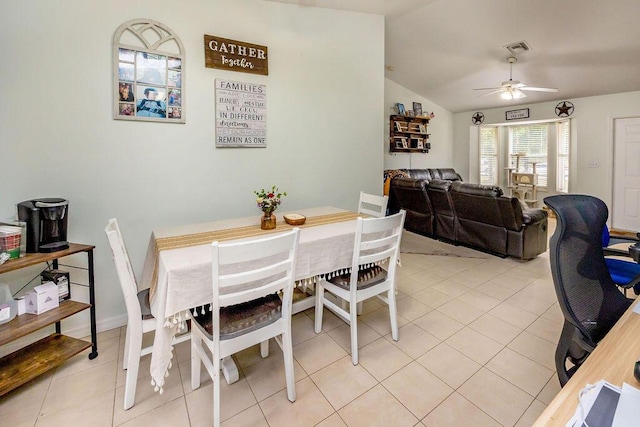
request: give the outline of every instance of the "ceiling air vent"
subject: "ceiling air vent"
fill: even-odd
[[[521,42],[512,43],[505,46],[504,47],[511,53],[509,54],[515,55],[531,50],[530,46],[528,45],[526,41],[519,41]]]

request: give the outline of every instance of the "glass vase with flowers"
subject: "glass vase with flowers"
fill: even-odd
[[[273,213],[281,202],[281,198],[288,194],[285,192],[280,192],[278,188],[274,185],[270,190],[261,189],[260,191],[255,191],[257,206],[263,211],[263,215],[261,219],[261,229],[273,229],[276,225],[275,215]]]

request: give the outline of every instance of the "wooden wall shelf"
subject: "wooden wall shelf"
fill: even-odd
[[[429,118],[425,117],[416,117],[397,115],[390,115],[390,152],[406,152],[429,153],[430,147],[428,129]]]

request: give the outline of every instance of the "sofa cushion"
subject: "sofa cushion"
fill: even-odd
[[[434,176],[434,178],[443,180],[456,181],[462,181],[461,177],[454,169],[450,168],[445,168],[443,169],[437,169],[437,176]]]
[[[434,177],[431,169],[409,169],[405,171],[408,173],[408,174],[410,178],[422,180],[430,180],[434,179]]]
[[[500,187],[494,186],[487,186],[478,184],[474,184],[461,182],[453,182],[451,186],[451,191],[460,192],[458,193],[487,197],[491,197],[495,198],[499,197],[503,195],[503,191]]]
[[[425,234],[432,235],[434,219],[433,210],[426,188],[428,181],[397,177],[392,180],[389,207],[390,214],[396,213],[400,209],[406,210],[405,225],[405,229],[421,234]]]
[[[435,215],[435,228],[434,232],[437,237],[453,241],[456,237],[455,214],[450,196],[450,188],[453,182],[445,180],[431,180],[427,186],[427,192],[432,204]]]
[[[448,191],[451,187],[452,183],[451,181],[445,180],[436,179],[429,182],[427,187],[436,189],[444,191]]]
[[[395,177],[392,181],[394,187],[416,189],[425,190],[427,185],[429,181],[421,179],[405,178],[399,177]]]

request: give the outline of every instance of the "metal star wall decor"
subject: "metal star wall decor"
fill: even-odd
[[[563,102],[558,103],[555,108],[555,112],[558,117],[569,117],[574,111],[574,106],[571,102],[567,101],[563,101]]]
[[[483,124],[485,116],[484,115],[482,112],[475,112],[472,116],[472,123],[475,125]]]

